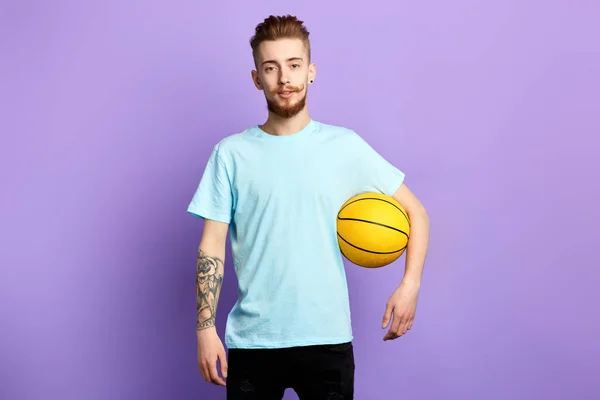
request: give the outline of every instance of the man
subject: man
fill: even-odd
[[[302,22],[291,16],[279,17],[270,16],[257,26],[251,42],[256,70],[252,71],[253,84],[265,94],[269,116],[264,123],[225,138],[215,145],[188,211],[205,220],[197,260],[197,320],[198,362],[204,379],[226,387],[227,399],[281,399],[286,388],[293,388],[301,399],[353,398],[355,370],[350,312],[345,272],[336,236],[336,216],[342,204],[351,197],[366,191],[377,191],[393,196],[405,207],[411,221],[411,235],[407,250],[405,275],[386,304],[382,327],[390,327],[383,340],[397,339],[411,328],[428,243],[429,223],[426,211],[404,183],[404,173],[387,162],[353,131],[312,120],[307,109],[307,88],[315,82],[316,66],[311,62],[309,34]],[[233,259],[239,287],[237,301],[228,316],[225,338],[229,353],[227,358],[223,344],[215,330],[215,316],[223,278],[227,232],[231,238]]]

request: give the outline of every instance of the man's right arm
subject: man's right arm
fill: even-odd
[[[202,237],[198,249],[196,273],[197,328],[197,333],[206,329],[215,327],[216,312],[224,276],[224,264],[225,258],[226,240],[228,229],[228,224],[208,219],[205,219]]]

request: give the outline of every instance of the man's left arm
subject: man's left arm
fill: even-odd
[[[393,196],[403,207],[406,211],[411,225],[410,233],[406,251],[404,275],[399,285],[387,302],[382,324],[382,328],[387,328],[392,321],[390,328],[384,337],[384,340],[393,340],[405,334],[412,326],[416,310],[417,299],[429,243],[429,237],[430,225],[428,213],[420,201],[405,184],[402,184]]]

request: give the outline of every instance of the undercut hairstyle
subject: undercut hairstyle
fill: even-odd
[[[271,15],[258,24],[255,29],[255,33],[250,40],[250,45],[252,49],[252,55],[256,64],[257,50],[260,44],[265,41],[272,41],[280,39],[299,39],[303,41],[307,51],[309,64],[311,59],[311,49],[309,37],[310,33],[304,25],[304,22],[300,20],[295,16],[288,15],[282,16],[275,16]]]

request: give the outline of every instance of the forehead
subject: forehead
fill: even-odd
[[[258,50],[258,62],[261,63],[267,60],[272,60],[283,64],[287,59],[299,57],[306,61],[307,56],[308,54],[307,49],[303,41],[299,39],[289,39],[280,39],[273,41],[265,41],[260,44]]]

